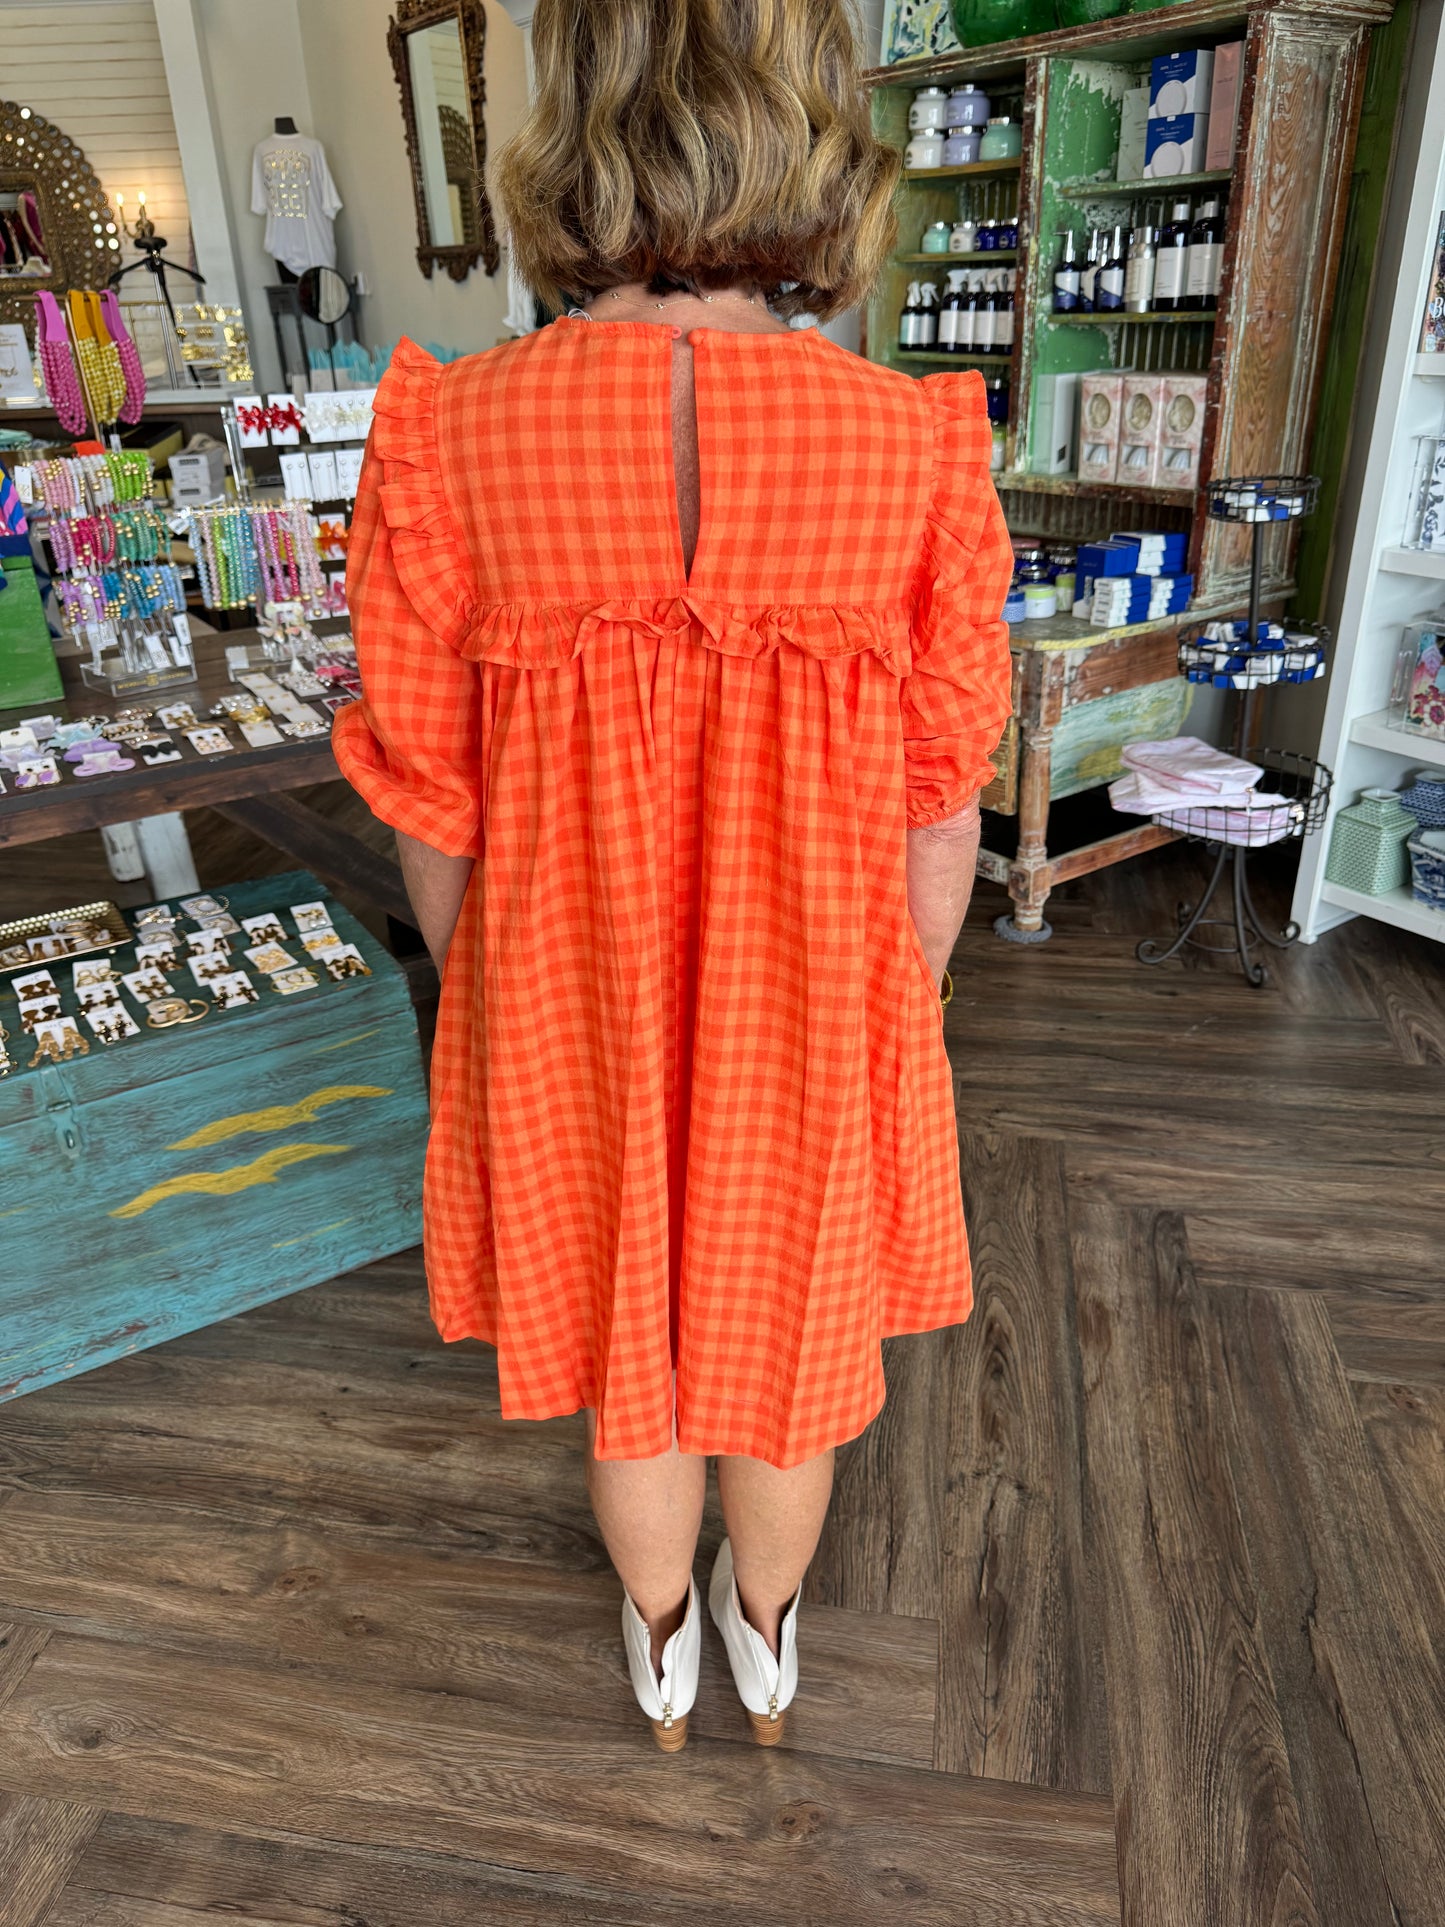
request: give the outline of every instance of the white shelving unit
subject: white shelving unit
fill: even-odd
[[[1441,214],[1445,209],[1445,42],[1440,4],[1426,0],[1420,11],[1412,69],[1428,87],[1411,112],[1407,89],[1396,178],[1376,273],[1377,309],[1386,305],[1378,394],[1364,459],[1353,531],[1342,525],[1339,542],[1349,561],[1338,606],[1337,641],[1318,757],[1335,775],[1329,818],[1319,833],[1305,840],[1292,914],[1308,942],[1353,915],[1366,915],[1445,943],[1445,915],[1413,901],[1409,888],[1374,897],[1330,883],[1324,876],[1336,810],[1357,800],[1364,787],[1401,788],[1412,771],[1445,766],[1445,741],[1426,740],[1391,727],[1387,706],[1402,627],[1445,610],[1445,554],[1403,548],[1417,436],[1445,434],[1445,355],[1421,355],[1418,343]]]

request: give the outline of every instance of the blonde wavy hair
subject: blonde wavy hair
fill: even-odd
[[[898,155],[873,136],[847,0],[538,0],[533,29],[537,92],[531,115],[498,157],[496,179],[518,268],[531,286],[556,308],[627,282],[700,293],[746,279],[766,290],[777,313],[832,316],[865,298],[894,242]]]

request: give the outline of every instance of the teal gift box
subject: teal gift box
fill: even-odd
[[[337,904],[329,903],[336,933],[359,948],[371,974],[333,983],[319,966],[317,989],[283,997],[244,959],[245,934],[231,936],[234,968],[245,969],[260,993],[258,1002],[161,1031],[145,1028],[143,1007],[123,994],[141,1033],[106,1047],[81,1024],[90,1051],[63,1062],[29,1065],[34,1043],[20,1027],[11,977],[0,977],[0,1011],[15,1068],[0,1084],[0,1214],[4,1219],[4,1264],[0,1268],[0,1400],[19,1395],[413,1246],[421,1237],[421,1191],[428,1113],[417,1027],[404,973],[388,953]],[[325,898],[316,878],[302,871],[223,889],[233,918],[277,911],[291,956],[309,963],[287,906]],[[48,963],[67,1015],[78,1010],[69,962]],[[174,994],[204,998],[184,965],[169,977]],[[132,949],[112,956],[116,972],[135,968]]]

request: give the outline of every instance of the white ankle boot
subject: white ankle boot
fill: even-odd
[[[779,1655],[775,1658],[767,1642],[744,1618],[734,1573],[730,1542],[725,1538],[717,1556],[709,1588],[709,1607],[712,1619],[723,1637],[737,1690],[747,1712],[754,1739],[761,1745],[775,1745],[782,1739],[785,1713],[796,1693],[798,1677],[796,1630],[801,1587],[791,1602],[780,1626]]]
[[[663,1751],[679,1751],[686,1742],[688,1717],[696,1698],[700,1667],[701,1639],[701,1606],[695,1585],[690,1577],[687,1605],[683,1622],[663,1646],[661,1682],[651,1660],[651,1638],[647,1623],[625,1590],[622,1611],[622,1631],[630,1676],[637,1701],[650,1721],[657,1744]]]

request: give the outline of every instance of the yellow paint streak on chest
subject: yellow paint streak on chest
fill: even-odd
[[[216,1172],[200,1172],[180,1174],[148,1189],[108,1214],[123,1219],[134,1218],[168,1199],[195,1194],[214,1195],[234,1195],[259,1184],[275,1182],[280,1172],[289,1166],[317,1157],[344,1154],[352,1146],[297,1143],[275,1147],[251,1163]]]
[[[320,1111],[333,1104],[354,1099],[383,1097],[393,1094],[390,1089],[368,1085],[336,1085],[321,1088],[292,1104],[272,1106],[215,1120],[166,1148],[173,1150],[206,1148],[245,1133],[262,1133],[288,1129],[313,1121]]]

